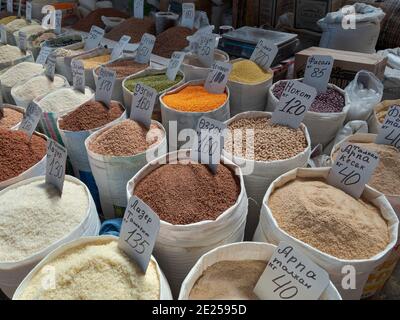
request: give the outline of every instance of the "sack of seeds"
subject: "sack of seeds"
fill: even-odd
[[[370,117],[368,121],[369,128],[369,132],[372,133],[378,133],[383,123],[387,113],[390,107],[394,105],[400,105],[400,99],[396,99],[398,100],[385,100],[381,102],[374,106],[372,115]]]

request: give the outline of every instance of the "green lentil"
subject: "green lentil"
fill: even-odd
[[[181,81],[183,77],[179,74],[177,75],[175,80],[173,81],[168,79],[166,75],[162,74],[163,75],[153,75],[136,78],[127,80],[125,84],[125,86],[129,91],[133,92],[135,85],[140,82],[146,85],[155,89],[159,93],[173,86]]]

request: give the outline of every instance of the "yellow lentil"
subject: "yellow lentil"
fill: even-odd
[[[242,83],[249,84],[253,84],[258,83],[269,80],[274,75],[270,72],[267,72],[260,68],[257,64],[250,60],[240,60],[233,63],[233,65],[229,80]]]
[[[89,58],[85,59],[82,59],[83,64],[85,69],[93,69],[100,65],[110,61],[111,57],[110,53],[105,55],[102,55]]]

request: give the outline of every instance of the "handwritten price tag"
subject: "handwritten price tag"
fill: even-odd
[[[46,171],[45,182],[54,186],[60,191],[60,194],[62,194],[65,177],[65,172],[67,156],[67,149],[53,140],[48,138],[47,145],[47,158]]]
[[[90,50],[95,48],[98,47],[105,33],[106,32],[102,29],[96,26],[92,26],[90,31],[88,37],[85,42],[85,51]]]
[[[265,270],[256,285],[254,291],[259,298],[265,300],[317,300],[329,284],[329,277],[328,273],[313,262],[306,256],[292,246],[284,242],[280,242],[277,248],[270,259]]]
[[[60,34],[62,30],[62,11],[60,10],[56,10],[55,13],[55,32],[56,34]]]
[[[0,25],[1,39],[1,43],[3,44],[7,44],[7,32],[4,25]]]
[[[400,105],[394,105],[389,108],[383,123],[379,131],[376,141],[377,144],[382,144],[391,145],[399,149],[400,149]]]
[[[286,86],[279,101],[278,105],[272,115],[272,123],[288,126],[292,128],[298,128],[303,120],[306,113],[310,107],[314,100],[317,94],[316,89],[300,82],[295,80],[288,81]]]
[[[32,19],[32,1],[27,1],[26,4],[26,20],[30,22]]]
[[[229,75],[232,69],[232,64],[228,63],[229,62],[216,61],[213,65],[206,79],[205,88],[208,92],[216,94],[222,94],[225,90]]]
[[[7,0],[7,12],[12,13],[13,13],[13,0]]]
[[[350,143],[345,143],[340,146],[340,150],[330,171],[327,180],[328,183],[340,189],[356,198],[360,197],[365,187],[372,175],[379,162],[379,158],[378,154]]]
[[[153,112],[154,106],[157,96],[157,92],[155,89],[140,83],[138,83],[135,87],[133,94],[131,107],[131,111],[130,118],[138,122],[142,123],[145,127],[149,129],[151,124],[151,117]]]
[[[111,58],[113,60],[119,58],[123,53],[123,51],[131,39],[131,37],[126,35],[123,35],[117,44],[113,49],[112,51]]]
[[[41,49],[39,54],[36,60],[36,63],[44,65],[46,64],[48,56],[52,53],[53,49],[49,47],[43,46]]]
[[[224,140],[226,125],[219,121],[204,116],[199,119],[196,129],[197,134],[191,153],[191,157],[194,161],[199,162],[203,164],[207,164],[211,171],[215,174],[217,170],[218,166],[220,162],[221,154],[224,144]]]
[[[43,6],[41,11],[44,16],[42,20],[42,27],[45,29],[55,29],[55,10],[54,6],[50,5],[46,5],[44,6]]]
[[[198,58],[202,64],[206,67],[210,67],[213,63],[214,61],[215,41],[215,37],[211,34],[203,34],[199,36],[198,41],[198,48],[197,52]]]
[[[99,73],[99,75],[97,83],[95,97],[96,101],[100,101],[104,103],[108,106],[109,106],[111,99],[115,82],[116,78],[116,71],[101,67]]]
[[[150,60],[150,58],[155,42],[156,39],[154,35],[151,35],[147,33],[146,33],[142,36],[137,53],[135,59],[136,62],[144,64],[148,63]]]
[[[144,17],[144,0],[134,0],[134,17],[138,19],[143,19]]]
[[[166,74],[169,80],[170,80],[174,81],[182,63],[184,59],[185,55],[185,53],[176,51],[171,56],[167,69]]]
[[[273,62],[278,52],[278,47],[272,42],[265,39],[260,39],[257,45],[250,58],[250,60],[254,61],[258,66],[266,71],[268,71],[268,70]]]
[[[183,3],[182,5],[182,9],[181,26],[186,27],[190,29],[193,29],[194,24],[195,12],[195,4],[193,3]]]
[[[18,129],[19,130],[24,131],[31,137],[37,126],[41,118],[42,114],[42,110],[36,103],[32,102],[28,105],[23,118]]]
[[[129,201],[123,218],[119,240],[119,247],[131,258],[138,263],[144,273],[146,272],[160,228],[160,220],[157,214],[139,198],[135,196],[132,196]]]
[[[77,60],[73,59],[71,63],[71,67],[73,79],[73,87],[83,93],[85,93],[85,75],[83,62],[81,60]]]
[[[20,49],[22,52],[26,52],[26,42],[27,36],[25,32],[21,32],[21,30],[18,34],[19,43],[18,45]]]
[[[52,81],[54,81],[55,72],[56,60],[56,56],[55,54],[51,54],[47,56],[45,75]]]
[[[321,55],[313,55],[308,58],[307,63],[305,70],[304,78],[303,83],[316,88],[318,93],[322,93],[326,92],[331,73],[333,66],[334,60],[331,56]]]

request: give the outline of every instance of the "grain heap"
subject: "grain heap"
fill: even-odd
[[[125,82],[125,86],[129,91],[133,92],[135,87],[137,83],[142,83],[153,88],[159,93],[170,88],[178,83],[183,79],[182,75],[178,74],[175,79],[176,80],[169,80],[167,76],[165,74],[162,74],[158,75],[151,75],[130,79]]]
[[[137,73],[145,69],[150,65],[148,64],[142,64],[137,62],[132,59],[130,60],[125,60],[117,61],[110,63],[105,66],[106,68],[111,70],[116,71],[116,77],[120,79]],[[99,67],[96,71],[96,74],[99,75],[100,71]]]
[[[103,29],[105,28],[105,24],[103,22],[101,18],[102,16],[109,17],[114,17],[127,18],[129,17],[126,13],[116,10],[112,8],[100,8],[91,12],[85,17],[72,26],[73,29],[85,32],[90,32],[91,27],[93,26],[97,26]]]
[[[0,113],[0,128],[3,129],[10,129],[15,126],[21,121],[23,117],[23,113],[14,109],[10,108],[5,104],[4,106],[3,104],[3,115],[2,117]]]
[[[110,40],[119,41],[122,36],[126,35],[131,37],[130,43],[139,43],[144,33],[155,34],[155,24],[154,19],[147,17],[143,19],[139,19],[132,17],[127,19],[112,29],[110,32],[106,33],[105,37]]]
[[[175,26],[166,30],[160,34],[156,37],[156,41],[153,49],[153,53],[162,57],[170,58],[174,51],[180,51],[187,47],[189,43],[186,38],[191,35],[196,31],[195,29],[191,30],[191,29],[179,26]]]
[[[80,59],[83,63],[85,69],[94,69],[100,65],[105,63],[109,62],[111,58],[111,54],[104,54],[96,56],[87,58]]]
[[[44,72],[44,68],[41,64],[37,64],[32,62],[22,62],[14,66],[13,66],[0,75],[0,79],[2,86],[10,87],[10,88],[21,82],[27,81],[31,78]]]
[[[266,81],[273,77],[273,73],[265,71],[258,66],[257,64],[250,60],[240,60],[233,63],[232,70],[230,74],[229,80],[241,83],[250,84],[254,84]]]
[[[21,58],[25,56],[25,55],[18,47],[14,46],[7,45],[4,45],[0,46],[0,63],[3,63],[10,62],[19,58]]]

